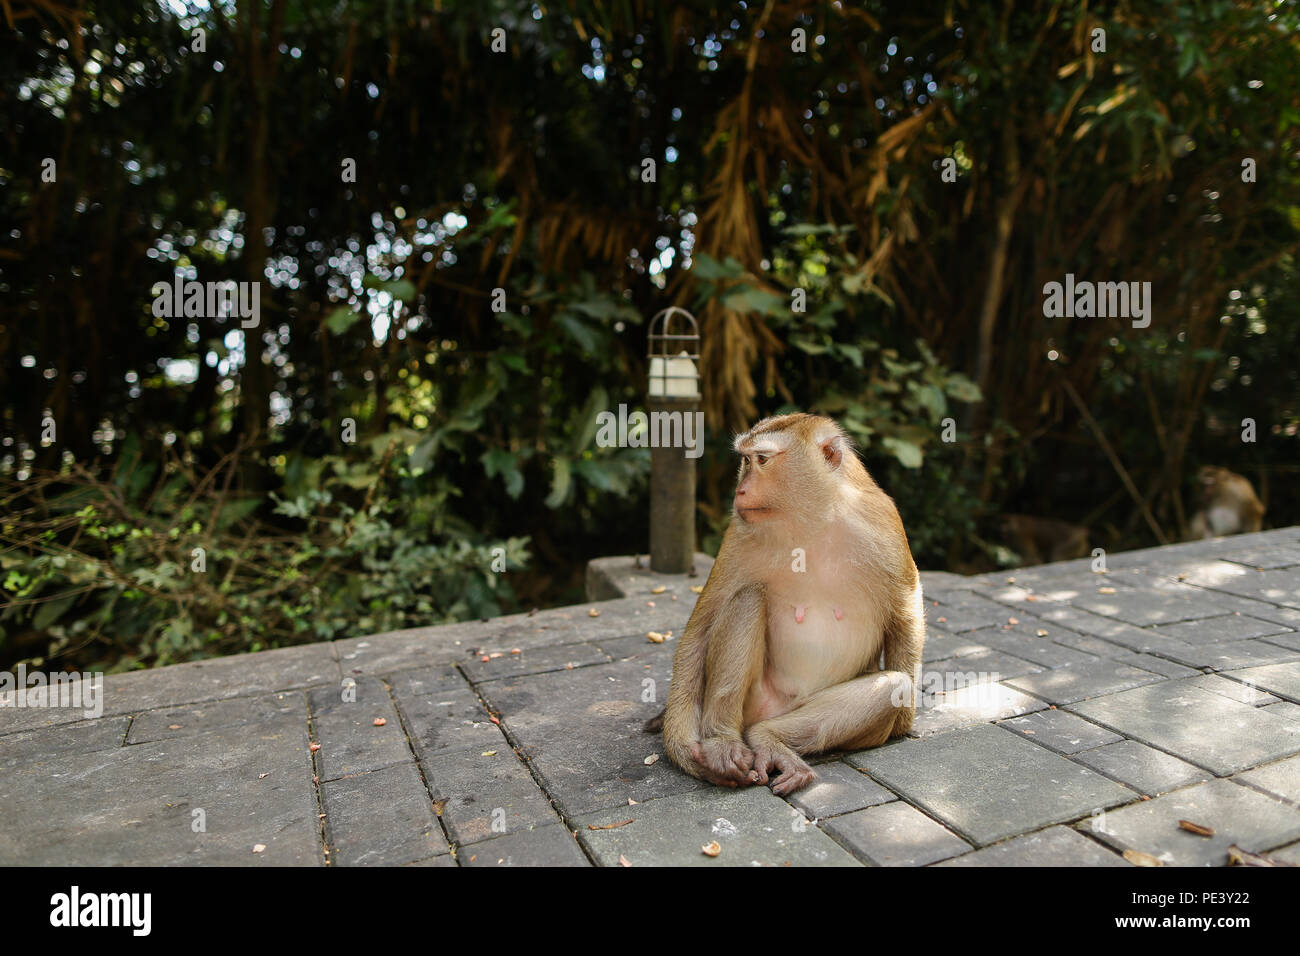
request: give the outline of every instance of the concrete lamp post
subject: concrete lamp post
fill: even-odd
[[[695,507],[696,477],[695,460],[686,455],[686,449],[678,447],[655,447],[663,443],[654,442],[651,449],[650,560],[652,571],[673,574],[692,573],[695,547]],[[656,314],[650,322],[648,341],[649,374],[648,405],[652,427],[667,414],[678,413],[683,421],[698,412],[700,403],[698,364],[700,340],[696,318],[684,309],[670,306]]]

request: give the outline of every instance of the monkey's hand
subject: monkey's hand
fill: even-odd
[[[816,779],[816,773],[799,755],[775,738],[764,735],[756,735],[750,739],[753,746],[753,765],[749,778],[751,783],[766,785],[770,783],[774,794],[784,796],[802,789]]]
[[[689,752],[700,772],[695,775],[717,785],[731,787],[746,785],[752,782],[751,773],[754,755],[741,739],[717,736],[689,744]]]

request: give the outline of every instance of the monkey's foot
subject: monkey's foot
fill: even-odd
[[[740,739],[712,737],[690,745],[691,755],[702,771],[701,776],[709,782],[723,786],[734,787],[751,782],[751,772],[754,754]]]
[[[783,748],[777,749],[760,746],[754,751],[753,766],[749,776],[750,782],[765,786],[773,776],[777,778],[771,782],[771,789],[776,795],[784,796],[797,791],[814,781],[816,776],[812,768],[794,752]]]

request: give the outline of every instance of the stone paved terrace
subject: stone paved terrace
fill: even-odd
[[[0,708],[0,864],[483,865],[931,865],[1127,865],[1121,851],[1135,849],[1173,865],[1223,865],[1230,844],[1300,864],[1300,527],[1111,556],[1104,576],[1080,561],[967,578],[941,573],[924,575],[929,625],[925,680],[936,690],[908,739],[819,761],[820,781],[786,802],[762,787],[733,791],[702,785],[659,758],[660,739],[639,729],[667,691],[672,653],[695,598],[688,580],[633,573],[618,558],[592,563],[592,595],[628,594],[590,605],[221,659],[106,678],[103,716],[85,721],[78,710]],[[1214,828],[1210,838],[1179,829],[1180,819]],[[354,678],[356,702],[343,702],[340,687]],[[699,848],[716,839],[722,855],[710,860]],[[646,639],[650,631],[674,635],[660,645]]]

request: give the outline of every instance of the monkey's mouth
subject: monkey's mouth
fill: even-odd
[[[764,507],[737,507],[735,510],[742,519],[748,521],[752,516],[765,514],[771,512],[772,509]]]

